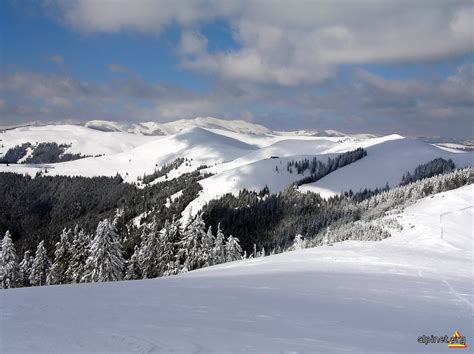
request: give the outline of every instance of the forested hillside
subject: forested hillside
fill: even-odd
[[[421,198],[473,183],[471,168],[451,171],[444,167],[439,175],[440,166],[452,167],[451,162],[435,160],[417,167],[409,184],[404,181],[397,187],[346,193],[326,199],[315,193],[301,193],[295,185],[275,195],[266,188],[259,192],[244,190],[235,196],[230,194],[209,203],[193,218],[183,225],[178,218],[190,201],[197,196],[200,189],[199,180],[205,176],[196,171],[172,180],[159,182],[141,189],[122,181],[120,175],[114,178],[52,177],[39,176],[33,178],[12,174],[0,174],[2,198],[0,225],[4,237],[2,242],[1,271],[2,287],[8,287],[149,278],[170,275],[247,257],[253,257],[347,240],[380,240],[390,236],[387,228],[397,229],[401,227],[396,219],[384,218],[388,212],[399,210]]]
[[[49,251],[58,239],[63,228],[74,228],[77,223],[88,232],[93,232],[100,220],[113,217],[118,209],[124,210],[121,218],[124,224],[136,217],[143,214],[145,220],[147,215],[154,214],[159,225],[163,227],[165,219],[171,219],[173,215],[179,215],[190,201],[195,198],[201,188],[197,181],[205,176],[198,172],[186,174],[170,181],[165,181],[143,188],[138,188],[134,185],[124,182],[118,174],[115,178],[103,177],[88,178],[84,177],[44,176],[31,177],[10,173],[0,173],[0,233],[4,234],[9,229],[19,251],[30,249],[41,240],[45,240],[45,245]],[[179,191],[183,191],[179,197],[175,199],[173,204],[167,207],[168,198]]]
[[[381,189],[371,190],[366,189],[356,193],[349,191],[340,195],[326,199],[315,193],[300,193],[295,187],[291,187],[278,194],[270,194],[267,189],[258,192],[243,190],[236,196],[228,194],[217,200],[213,200],[203,208],[203,214],[206,224],[215,226],[219,223],[225,232],[233,234],[240,239],[244,250],[251,251],[254,243],[260,248],[280,250],[289,247],[296,235],[301,234],[307,239],[322,239],[322,234],[329,226],[349,224],[365,218],[369,215],[382,216],[384,211],[401,206],[408,200],[413,200],[442,191],[456,188],[473,182],[470,168],[448,174],[436,174],[430,178],[414,180],[411,184],[392,189],[387,186]]]
[[[0,163],[7,164],[25,163],[26,164],[34,164],[55,163],[71,161],[87,157],[80,154],[76,154],[66,153],[66,150],[71,147],[71,145],[65,144],[58,144],[54,142],[50,142],[46,143],[40,143],[33,145],[30,143],[25,143],[11,148],[6,152],[4,156],[0,158]]]

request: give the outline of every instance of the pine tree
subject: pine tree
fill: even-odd
[[[215,240],[215,236],[213,235],[211,226],[210,225],[206,234],[203,238],[202,247],[204,266],[210,266],[218,263],[215,263],[214,254]]]
[[[127,268],[125,276],[125,280],[134,280],[141,279],[142,277],[141,271],[139,263],[139,249],[138,245],[136,245],[134,251],[134,252],[127,265]]]
[[[87,260],[85,274],[83,278],[85,282],[117,281],[123,279],[124,263],[122,252],[122,248],[120,243],[114,226],[107,218],[98,224],[95,236],[91,243],[90,254]]]
[[[220,264],[225,262],[226,261],[225,252],[225,237],[220,227],[220,222],[218,225],[217,234],[215,240],[215,246],[214,244],[213,254],[214,264]]]
[[[170,226],[170,230],[169,239],[172,245],[173,249],[173,259],[168,265],[168,269],[165,273],[165,275],[169,275],[178,274],[180,271],[180,258],[179,254],[180,244],[182,236],[181,224],[180,220],[175,218],[174,214]]]
[[[234,237],[230,235],[227,240],[225,247],[226,257],[226,261],[229,262],[240,260],[242,256],[242,251],[241,247],[239,243],[239,239]]]
[[[46,250],[44,246],[44,241],[41,241],[38,245],[36,251],[35,257],[32,263],[32,265],[29,279],[32,286],[41,286],[46,285],[47,276],[49,271],[50,265],[50,261],[47,256]]]
[[[30,276],[33,259],[30,255],[30,251],[28,250],[24,252],[24,254],[23,258],[19,265],[19,286],[22,287],[26,287],[30,286],[30,282],[29,278]]]
[[[293,243],[290,249],[291,250],[299,250],[305,248],[304,240],[301,234],[297,234],[294,239]]]
[[[200,268],[204,265],[205,260],[203,255],[202,244],[202,240],[206,235],[205,228],[205,224],[202,218],[202,215],[198,215],[194,220],[189,223],[183,232],[183,237],[180,243],[180,248],[179,253],[183,262],[183,267],[182,271],[189,271]]]
[[[160,243],[161,243],[160,258],[160,270],[161,274],[167,276],[172,275],[177,273],[177,268],[175,262],[175,250],[174,239],[176,239],[176,234],[177,230],[174,228],[172,222],[171,225],[167,219],[164,226],[160,234],[161,238]]]
[[[48,285],[61,284],[66,284],[70,282],[70,280],[67,273],[72,255],[71,252],[71,246],[72,230],[68,230],[64,229],[60,237],[59,243],[58,241],[55,246],[54,261],[47,279]]]
[[[144,227],[142,235],[142,240],[139,253],[139,260],[143,275],[143,279],[155,278],[161,275],[160,264],[160,250],[161,246],[160,239],[160,231],[158,230],[158,226],[155,217],[152,222]]]
[[[11,288],[17,286],[18,280],[18,265],[16,253],[14,245],[9,231],[7,231],[2,241],[2,247],[0,253],[0,273],[1,279],[0,287],[4,289]]]
[[[84,230],[80,230],[77,225],[74,230],[73,236],[73,240],[71,246],[71,256],[68,269],[67,268],[66,274],[67,278],[73,283],[80,283],[84,275],[86,263],[89,256],[90,236],[85,233]]]

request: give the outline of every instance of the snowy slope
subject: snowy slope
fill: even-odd
[[[12,147],[28,142],[32,144],[46,142],[55,142],[58,144],[67,144],[73,145],[65,152],[69,153],[96,156],[100,154],[104,154],[108,155],[130,150],[154,139],[153,138],[140,135],[135,135],[124,133],[117,133],[103,132],[75,125],[48,125],[46,126],[30,126],[17,128],[0,133],[0,155],[6,153]]]
[[[193,171],[200,165],[232,160],[253,150],[255,147],[234,139],[219,135],[200,128],[189,128],[174,135],[159,137],[154,137],[148,142],[127,151],[115,154],[92,158],[86,158],[62,163],[50,164],[46,166],[20,165],[0,166],[0,171],[9,171],[21,173],[32,173],[39,167],[43,168],[47,167],[50,175],[79,175],[91,177],[96,176],[113,176],[118,173],[122,175],[126,181],[135,182],[140,175],[153,172],[156,166],[161,166],[180,157],[192,159],[191,166],[184,166],[180,169],[180,173]],[[127,134],[125,133],[108,133],[112,134]]]
[[[299,190],[319,193],[324,197],[328,197],[350,189],[355,192],[365,188],[369,188],[384,187],[387,182],[391,186],[397,185],[401,180],[403,174],[407,172],[411,172],[420,164],[425,163],[439,157],[453,160],[457,167],[472,166],[474,163],[474,153],[463,153],[446,151],[437,147],[417,140],[405,139],[395,139],[367,147],[368,153],[366,157],[334,172],[316,182],[302,186]]]
[[[342,142],[328,138],[323,138],[308,140],[298,140],[288,139],[251,152],[231,162],[211,167],[206,170],[216,174],[199,182],[203,188],[199,196],[189,204],[182,214],[182,221],[186,222],[188,217],[198,212],[206,203],[227,193],[237,194],[243,188],[258,191],[268,186],[271,192],[279,192],[298,180],[302,179],[305,175],[299,175],[294,172],[290,174],[286,169],[288,161],[316,157],[322,161],[341,153],[361,147],[367,149],[368,155],[362,159],[345,167],[335,171],[315,183],[304,185],[298,188],[303,192],[310,191],[319,193],[324,197],[328,197],[350,189],[357,191],[364,188],[384,187],[387,182],[392,186],[398,185],[404,173],[408,171],[413,171],[418,165],[439,157],[447,159],[451,158],[459,168],[473,164],[473,153],[453,153],[442,150],[429,144],[414,140],[404,138],[398,135],[387,136],[356,141],[350,139]],[[272,156],[278,156],[278,159],[268,159]]]
[[[93,121],[85,125],[90,126],[95,125],[95,129],[71,125],[30,126],[9,130],[0,134],[2,146],[0,153],[4,154],[8,149],[26,142],[56,142],[60,144],[73,144],[66,152],[88,155],[107,155],[101,157],[84,159],[62,163],[42,165],[26,165],[20,164],[0,165],[0,171],[35,175],[38,169],[46,169],[52,175],[112,176],[119,172],[128,182],[135,182],[139,176],[153,172],[158,167],[178,157],[193,159],[191,166],[183,167],[171,173],[171,178],[190,171],[203,164],[213,166],[217,164],[222,167],[213,168],[207,172],[217,173],[263,160],[273,155],[284,156],[304,155],[321,153],[337,144],[339,150],[350,149],[355,142],[349,137],[344,138],[345,142],[337,138],[286,135],[268,135],[269,129],[243,121],[225,121],[212,118],[198,118],[194,120],[185,120],[162,124],[162,128],[166,130],[162,136],[146,136],[135,131],[127,134],[128,127],[114,122]],[[206,130],[197,126],[206,126]]]
[[[295,155],[297,156],[284,157],[273,159],[268,158],[240,165],[238,167],[227,169],[227,164],[219,165],[207,169],[207,171],[222,171],[212,176],[199,181],[203,189],[197,198],[192,201],[183,211],[181,221],[186,223],[190,215],[195,215],[206,203],[227,193],[237,194],[240,190],[245,189],[259,191],[267,186],[271,192],[275,193],[281,191],[292,184],[308,175],[307,173],[299,174],[295,172],[291,173],[287,171],[287,162],[295,159],[298,160],[306,158],[311,159],[314,155]],[[329,157],[335,157],[335,154],[317,155],[325,161]]]
[[[468,346],[472,345],[474,296],[472,284],[473,274],[473,208],[455,211],[473,205],[474,186],[470,185],[427,198],[410,207],[398,217],[405,229],[380,242],[349,242],[216,266],[175,277],[139,281],[0,290],[0,352],[60,352],[203,352],[207,353],[240,352],[262,353],[267,352],[451,352],[445,344],[419,344],[416,339],[422,335],[451,336],[456,329],[467,337]],[[440,240],[439,213],[456,211],[443,217],[444,238]]]

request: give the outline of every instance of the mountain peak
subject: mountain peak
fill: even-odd
[[[209,117],[198,117],[193,119],[183,119],[165,123],[160,123],[152,121],[148,122],[127,124],[118,122],[101,120],[94,120],[85,123],[85,127],[97,130],[111,132],[120,132],[137,133],[145,135],[168,135],[175,134],[185,129],[195,127],[199,128],[224,130],[237,133],[263,135],[272,133],[272,131],[261,125],[241,120],[228,120]]]

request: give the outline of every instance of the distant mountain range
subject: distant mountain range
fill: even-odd
[[[183,119],[165,123],[152,122],[130,123],[119,122],[103,120],[92,120],[84,123],[78,124],[67,121],[59,122],[42,122],[38,121],[26,123],[0,126],[0,130],[8,130],[25,127],[34,126],[38,127],[50,125],[79,125],[91,129],[107,132],[122,132],[146,135],[149,136],[161,136],[175,134],[184,129],[195,127],[220,130],[238,133],[258,135],[283,135],[306,136],[335,137],[341,137],[348,136],[348,134],[334,130],[321,130],[323,131],[309,130],[283,131],[272,130],[262,125],[242,120],[228,120],[210,117],[198,117],[193,119]],[[373,134],[354,134],[350,136],[365,138],[377,136]]]

